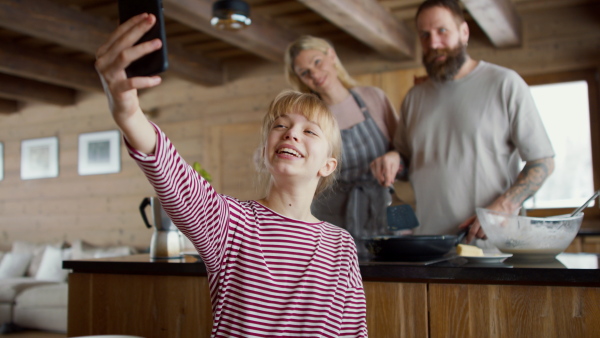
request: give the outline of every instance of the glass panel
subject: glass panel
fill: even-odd
[[[564,208],[581,206],[593,193],[594,189],[591,144],[588,93],[588,86],[586,81],[576,81],[551,84],[531,86],[531,91],[555,151],[555,170],[535,196],[525,202],[524,206],[529,209],[536,208]]]

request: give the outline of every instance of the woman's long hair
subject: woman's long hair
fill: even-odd
[[[284,73],[289,84],[295,89],[304,93],[310,93],[311,89],[302,82],[294,70],[294,60],[302,50],[318,50],[325,54],[327,54],[330,49],[334,50],[333,46],[327,40],[309,35],[304,35],[288,45],[284,58]],[[334,61],[334,65],[337,71],[338,78],[345,88],[350,89],[356,86],[356,82],[348,73],[337,56]]]

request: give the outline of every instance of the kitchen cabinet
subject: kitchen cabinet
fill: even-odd
[[[565,251],[571,253],[580,253],[580,252],[600,254],[600,235],[591,234],[581,234],[577,236]]]
[[[385,263],[365,261],[360,264],[367,301],[367,321],[370,338],[409,337],[597,337],[600,332],[600,271],[598,267],[599,255],[585,254],[563,254],[564,258],[547,264],[522,265],[509,263],[486,266],[468,264],[464,258],[455,258],[429,265],[404,263]],[[206,271],[202,262],[151,262],[146,254],[127,257],[63,262],[63,266],[73,271],[69,277],[69,302],[68,337],[98,334],[127,334],[148,337],[210,337],[212,318]]]
[[[428,325],[427,283],[396,283],[374,282],[364,282],[365,293],[367,302],[367,324],[369,332],[369,337],[427,337]]]
[[[75,336],[97,334],[129,334],[147,337],[209,337],[212,324],[211,309],[207,277],[199,276],[161,276],[126,274],[83,273],[72,273],[69,277],[69,303],[68,336]],[[423,337],[427,329],[427,285],[423,283],[393,283],[365,282],[365,288],[368,310],[368,324],[370,337]]]
[[[199,276],[182,276],[88,273],[73,273],[69,275],[68,337],[102,334],[125,334],[136,335],[148,338],[155,337],[209,337],[212,324],[211,309],[207,278]]]
[[[600,255],[600,236],[587,236],[583,238],[582,239],[582,251],[580,252],[599,253]]]
[[[586,288],[508,285],[440,284],[429,284],[429,294],[430,314],[429,321],[432,338],[481,337],[597,337],[600,332],[600,325],[597,320],[600,316],[600,288]]]

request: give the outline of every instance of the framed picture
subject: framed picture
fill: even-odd
[[[4,180],[3,179],[4,167],[4,160],[3,147],[3,143],[0,142],[0,181]]]
[[[58,165],[58,137],[48,137],[46,138],[42,138],[26,140],[23,140],[21,144],[21,180],[57,177],[59,172]]]
[[[118,130],[79,134],[79,150],[78,171],[80,175],[90,175],[116,173],[120,171],[120,134]]]

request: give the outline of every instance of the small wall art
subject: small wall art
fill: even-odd
[[[80,175],[90,175],[116,173],[120,172],[120,134],[118,130],[107,131],[79,134],[78,165],[78,171]]]
[[[47,137],[37,139],[23,140],[21,143],[21,179],[25,180],[30,179],[50,178],[58,176],[59,169],[58,166],[58,137]]]

